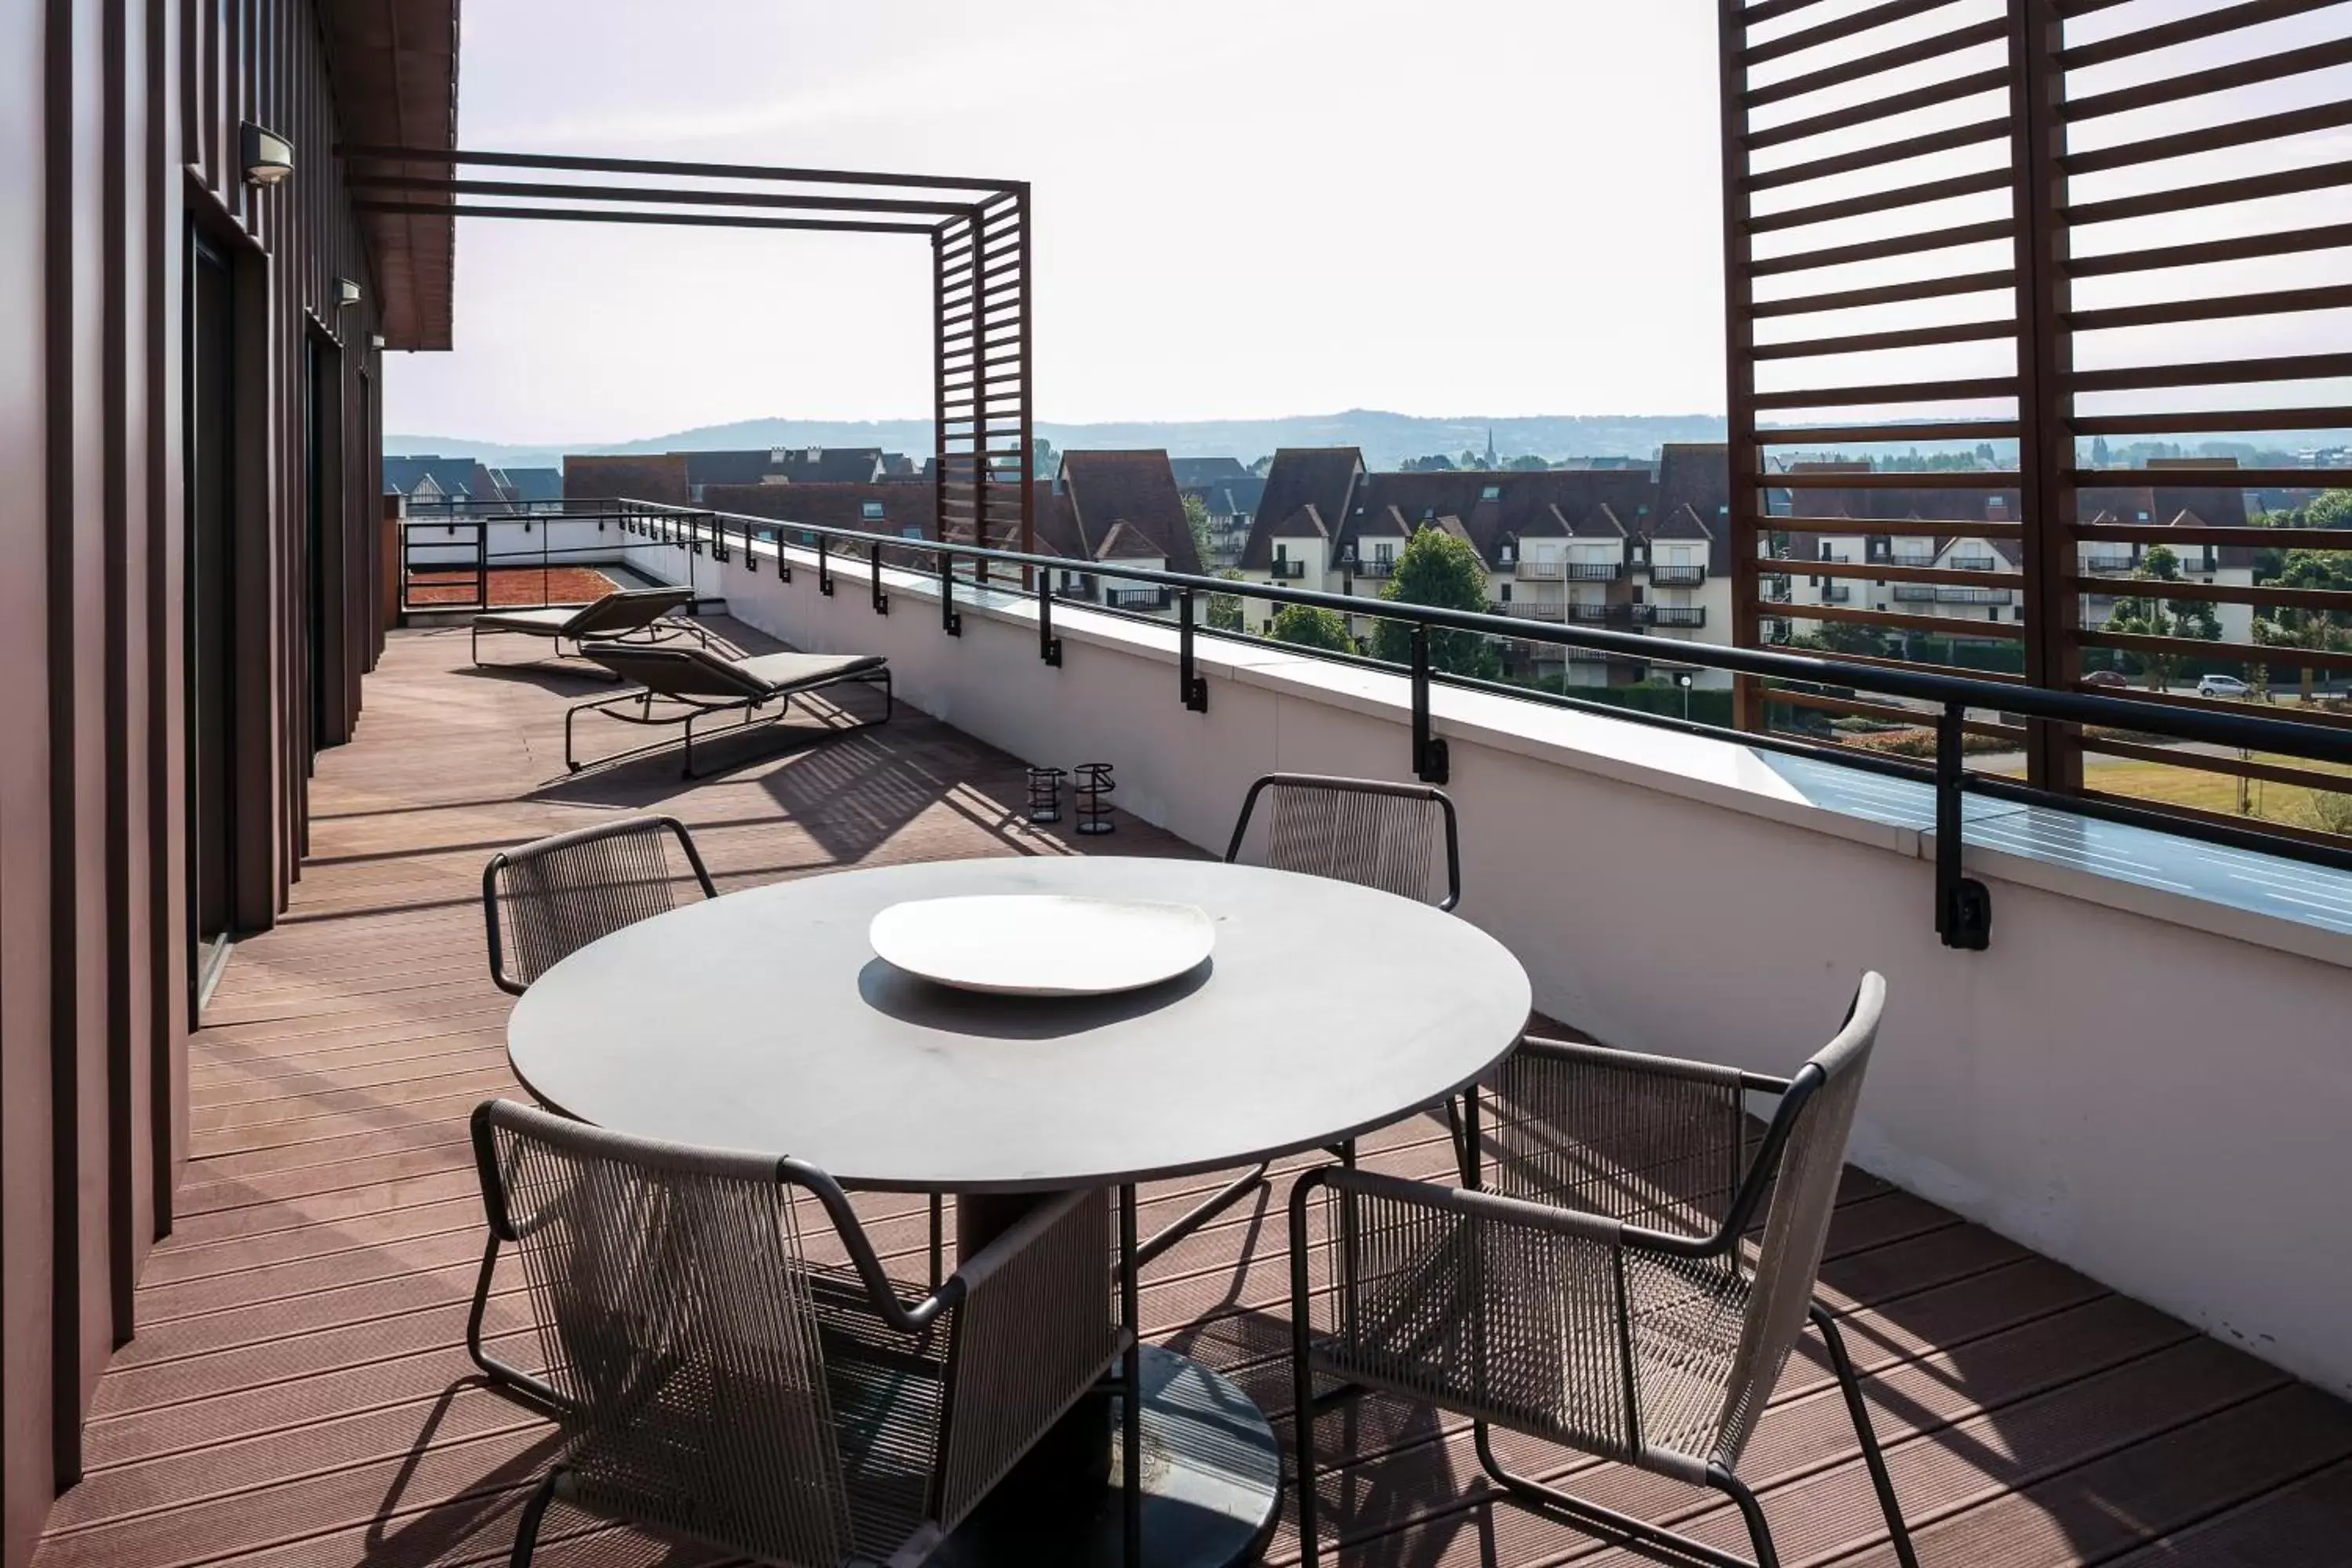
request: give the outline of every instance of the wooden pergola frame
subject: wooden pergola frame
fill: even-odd
[[[1034,552],[1029,186],[1024,182],[933,175],[357,144],[338,149],[358,211],[379,214],[928,236],[933,251],[934,479],[940,536]],[[644,184],[462,177],[460,165],[563,175],[617,174],[642,177]]]

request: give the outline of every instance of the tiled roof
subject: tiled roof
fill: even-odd
[[[1160,547],[1152,552],[1166,560],[1171,571],[1199,574],[1202,563],[1166,453],[1156,449],[1108,451],[1070,451],[1062,456],[1061,479],[1082,537],[1096,545],[1075,552],[1099,559],[1097,551],[1114,524],[1123,522]]]
[[[1572,537],[1582,539],[1625,539],[1630,531],[1613,509],[1603,501],[1583,516],[1570,531]]]
[[[935,488],[913,483],[841,483],[713,485],[706,489],[701,503],[714,510],[824,526],[901,535],[911,527],[924,539],[937,538]],[[879,516],[867,515],[868,507],[879,508]]]
[[[1270,537],[1283,539],[1329,539],[1330,531],[1316,506],[1310,503],[1299,508],[1270,531]]]
[[[1093,552],[1093,558],[1099,561],[1124,560],[1165,560],[1166,552],[1159,544],[1123,519],[1113,522]]]
[[[385,455],[381,461],[384,494],[414,495],[421,482],[429,476],[438,492],[445,497],[473,495],[477,463],[470,458],[427,455]]]
[[[1230,457],[1198,457],[1194,458],[1171,458],[1170,466],[1176,483],[1181,489],[1192,489],[1228,485],[1254,477],[1239,459]]]
[[[1691,505],[1685,503],[1678,506],[1651,531],[1650,538],[1673,542],[1713,541],[1716,532],[1707,527]]]
[[[1344,526],[1351,494],[1363,470],[1360,455],[1355,447],[1326,447],[1318,448],[1281,448],[1275,454],[1249,538],[1244,546],[1240,563],[1244,568],[1264,569],[1271,563],[1274,530],[1303,508],[1312,506],[1327,523]]]
[[[563,493],[566,500],[627,499],[684,506],[691,500],[684,458],[677,455],[658,456],[566,456],[563,464]]]

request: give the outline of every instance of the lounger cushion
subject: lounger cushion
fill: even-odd
[[[647,628],[666,614],[692,605],[698,596],[691,587],[666,587],[662,588],[616,591],[577,612],[566,633],[576,637],[623,633]]]
[[[772,690],[782,690],[813,682],[831,680],[882,668],[887,661],[879,656],[822,655],[785,652],[757,656],[734,662],[738,669]]]
[[[761,700],[795,689],[880,670],[887,662],[881,657],[781,653],[732,660],[697,645],[646,647],[623,643],[589,642],[581,648],[585,658],[660,695],[720,700]]]
[[[562,635],[566,627],[580,613],[578,608],[566,606],[488,613],[476,616],[473,620],[475,626],[550,637]]]
[[[588,605],[492,612],[476,616],[472,623],[478,627],[547,637],[609,636],[647,628],[663,616],[694,603],[696,595],[692,588],[620,590],[606,595]]]

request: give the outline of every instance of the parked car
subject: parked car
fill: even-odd
[[[2246,682],[2237,678],[2217,674],[2207,674],[2200,679],[2196,688],[2196,694],[2200,697],[2214,698],[2242,698],[2248,695],[2250,689]]]
[[[2086,671],[2080,679],[2084,686],[2106,689],[2124,689],[2128,687],[2128,679],[2120,671],[2110,668]]]

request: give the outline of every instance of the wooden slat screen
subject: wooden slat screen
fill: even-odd
[[[2108,667],[2172,700],[2197,671],[2242,674],[2275,716],[2335,721],[2317,682],[2352,669],[2352,521],[2311,504],[2352,482],[2343,454],[2352,407],[2352,0],[2242,0],[2186,14],[2177,0],[1721,0],[1735,641],[1751,647],[1792,639],[2067,689]],[[2084,752],[2325,790],[2337,776],[2286,764],[2151,748],[2037,722],[2026,727],[2026,771],[2044,786],[2082,789]],[[1738,714],[1747,727],[1785,726],[1822,711],[1742,681]],[[2157,546],[2169,549],[2179,577],[2146,614]],[[1968,467],[1933,459],[1955,442],[1975,446]]]

